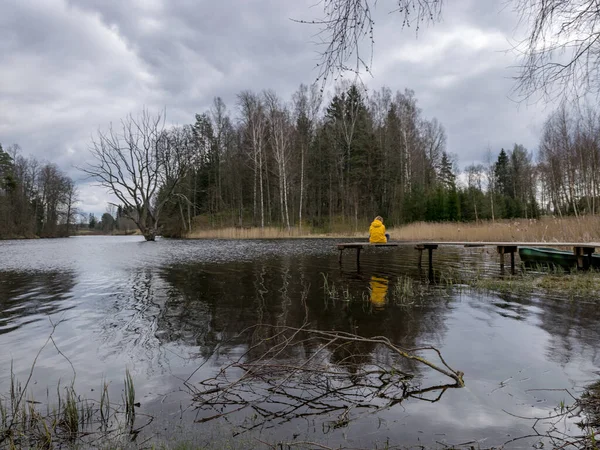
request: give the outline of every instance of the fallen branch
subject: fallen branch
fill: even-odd
[[[450,367],[436,348],[427,346],[405,350],[382,335],[369,338],[346,332],[311,329],[306,324],[300,328],[287,326],[257,325],[244,330],[251,342],[243,354],[222,367],[215,376],[188,387],[193,394],[200,422],[222,419],[228,420],[236,418],[241,432],[262,427],[268,428],[302,418],[325,418],[324,429],[328,430],[343,427],[361,415],[374,413],[394,406],[409,398],[437,403],[447,389],[464,387],[463,373]],[[423,387],[419,381],[419,365],[450,379],[448,383]],[[422,352],[431,352],[438,357],[439,362],[431,361],[422,356]],[[428,397],[429,392],[438,394]]]

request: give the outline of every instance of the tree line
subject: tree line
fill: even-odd
[[[192,164],[175,191],[177,195],[168,203],[165,225],[176,234],[191,231],[195,217],[202,216],[205,224],[213,226],[307,226],[327,231],[340,224],[358,229],[374,216],[382,215],[388,224],[395,225],[416,221],[450,221],[539,216],[537,171],[530,152],[520,145],[505,151],[487,165],[471,165],[465,172],[467,183],[459,183],[456,157],[447,152],[445,127],[434,118],[427,118],[419,107],[415,93],[410,90],[395,92],[386,87],[374,92],[368,92],[353,84],[338,85],[332,99],[324,105],[318,90],[302,85],[287,103],[270,90],[259,93],[244,91],[237,96],[235,117],[231,117],[222,101],[217,98],[210,110],[196,116],[195,123],[171,131],[179,134],[192,152]]]
[[[11,145],[4,150],[0,143],[0,238],[15,237],[50,237],[67,236],[71,233],[77,217],[78,211],[76,207],[78,200],[78,193],[73,180],[52,163],[43,163],[32,157],[23,156],[18,145]]]
[[[246,90],[238,94],[235,105],[230,109],[217,97],[209,110],[196,115],[194,124],[165,128],[163,115],[152,117],[145,111],[140,118],[128,117],[119,129],[100,134],[94,143],[94,161],[85,171],[116,194],[134,221],[151,240],[161,227],[163,235],[180,236],[197,227],[304,227],[326,232],[341,227],[359,230],[376,215],[382,215],[389,226],[416,221],[463,221],[512,218],[535,218],[542,214],[596,214],[598,209],[599,116],[591,109],[570,111],[565,106],[548,118],[536,162],[531,151],[518,144],[493,156],[491,148],[481,154],[486,163],[468,165],[462,172],[457,169],[456,157],[447,151],[445,128],[434,118],[425,117],[412,90],[394,92],[386,87],[371,93],[353,84],[339,84],[330,100],[324,103],[318,88],[301,85],[288,102],[269,89],[259,93]]]
[[[447,151],[445,127],[434,118],[425,117],[412,90],[393,92],[388,87],[369,92],[353,84],[339,84],[330,100],[325,103],[318,88],[301,85],[288,102],[272,91],[239,93],[231,110],[217,97],[209,110],[196,115],[194,124],[167,127],[164,114],[125,118],[118,128],[99,133],[93,144],[90,162],[83,170],[115,195],[119,202],[92,227],[111,232],[133,221],[150,241],[159,231],[168,236],[181,236],[197,227],[299,227],[326,232],[342,228],[359,230],[376,215],[382,215],[389,226],[418,221],[464,221],[512,218],[535,218],[542,214],[570,215],[597,214],[600,206],[600,116],[592,107],[576,108],[560,107],[546,119],[536,158],[519,143],[496,154],[492,149],[482,150],[482,163],[469,165],[461,172],[457,167],[456,157]],[[54,165],[22,156],[17,145],[0,151],[0,236],[54,236],[70,234],[77,217],[77,191],[72,181]]]

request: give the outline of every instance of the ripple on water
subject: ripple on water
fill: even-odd
[[[600,311],[589,305],[568,303],[532,295],[458,294],[440,289],[427,291],[424,301],[411,309],[391,304],[400,278],[408,277],[416,284],[425,279],[417,267],[417,253],[412,248],[370,249],[362,253],[359,269],[352,251],[345,252],[341,267],[338,263],[337,240],[268,240],[246,241],[216,240],[194,241],[162,240],[146,244],[141,237],[89,237],[49,240],[0,242],[0,387],[13,358],[17,370],[24,374],[52,328],[48,320],[66,319],[55,331],[55,342],[76,368],[78,385],[97,389],[103,377],[113,383],[118,399],[125,368],[131,369],[140,398],[156,398],[156,404],[141,406],[167,415],[179,413],[179,402],[164,402],[161,394],[180,390],[185,379],[203,362],[209,361],[197,374],[205,378],[229,360],[247,352],[253,340],[239,331],[259,323],[301,326],[307,318],[314,328],[352,332],[368,337],[381,335],[408,347],[436,345],[450,365],[464,371],[468,389],[448,391],[437,404],[408,401],[386,414],[390,426],[384,431],[397,441],[423,440],[435,444],[435,436],[417,432],[435,425],[437,433],[460,442],[521,431],[520,424],[501,411],[501,407],[522,414],[533,403],[524,390],[542,386],[569,387],[589,380],[600,367],[598,322]],[[497,254],[489,250],[447,247],[434,252],[434,268],[453,274],[498,274]],[[68,379],[72,371],[69,363],[52,347],[42,352],[37,380],[41,390],[59,378]],[[381,433],[377,425],[366,420],[351,430],[361,430],[361,437]],[[381,357],[384,352],[377,348],[351,348],[361,359]],[[325,277],[340,295],[330,299],[324,288]],[[344,356],[332,355],[331,365],[343,369]],[[511,377],[523,384],[494,389]],[[423,382],[436,377],[422,369],[418,379]],[[293,357],[302,358],[304,348],[294,348]],[[555,399],[545,396],[548,406]]]

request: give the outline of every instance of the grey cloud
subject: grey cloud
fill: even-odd
[[[91,134],[131,112],[135,113],[145,106],[156,111],[166,107],[169,121],[180,124],[193,122],[194,114],[209,108],[214,96],[221,96],[234,111],[236,94],[243,89],[261,90],[269,87],[288,99],[300,83],[314,81],[318,49],[312,42],[316,28],[291,22],[290,18],[313,19],[321,12],[313,0],[290,1],[274,0],[224,0],[220,1],[176,0],[4,0],[0,12],[0,27],[5,37],[0,42],[0,143],[20,143],[25,153],[56,162],[74,178],[82,179],[75,167],[84,163]],[[539,106],[518,109],[506,96],[510,93],[513,57],[504,53],[514,35],[516,16],[500,2],[483,2],[479,0],[457,0],[446,4],[442,23],[421,29],[417,38],[413,30],[400,30],[398,15],[391,13],[394,1],[377,3],[374,78],[363,78],[372,89],[386,84],[393,89],[413,88],[426,117],[437,117],[447,129],[449,150],[458,154],[461,165],[483,159],[482,150],[489,144],[496,151],[517,141],[533,149],[545,114]],[[97,210],[102,193],[86,185],[83,209]],[[483,42],[478,48],[464,40],[474,29]]]

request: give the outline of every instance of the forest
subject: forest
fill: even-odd
[[[115,222],[129,217],[142,229],[150,218],[164,236],[183,236],[195,229],[230,227],[298,227],[307,231],[327,232],[360,229],[376,215],[382,215],[390,227],[417,221],[472,221],[591,214],[600,212],[600,116],[592,107],[570,108],[563,105],[547,117],[536,154],[517,143],[507,149],[482,148],[480,163],[468,165],[459,171],[457,156],[447,149],[445,128],[439,121],[424,114],[413,91],[367,90],[353,84],[339,84],[328,102],[324,102],[317,86],[301,85],[288,102],[271,90],[260,92],[242,91],[229,108],[217,97],[209,110],[196,115],[193,125],[165,126],[162,118],[143,114],[141,122],[130,117],[123,121],[123,130],[100,134],[89,160],[101,163],[84,170],[116,195],[119,204],[111,208]],[[0,236],[68,236],[78,219],[77,192],[73,182],[54,165],[21,156],[17,145],[0,151]],[[101,175],[125,173],[120,183],[130,190],[117,191],[119,184]],[[97,228],[113,231],[106,213]]]
[[[31,237],[57,237],[70,235],[78,218],[78,211],[76,206],[78,201],[78,193],[74,182],[53,163],[43,163],[32,157],[23,156],[18,145],[12,145],[4,149],[0,143],[0,238]]]
[[[389,88],[368,92],[355,85],[338,85],[331,100],[323,105],[318,88],[302,85],[288,102],[272,91],[240,93],[229,111],[221,99],[216,98],[211,109],[195,116],[195,123],[169,130],[175,141],[188,148],[191,164],[165,207],[162,223],[168,234],[181,235],[197,227],[262,227],[266,226],[303,227],[324,232],[340,229],[357,229],[376,215],[382,215],[391,226],[418,221],[467,221],[515,218],[536,218],[543,214],[567,215],[596,214],[600,205],[600,118],[593,108],[570,109],[563,105],[546,119],[537,155],[517,143],[510,149],[482,149],[481,164],[472,164],[459,171],[456,156],[447,149],[445,127],[434,118],[428,118],[420,108],[413,90],[393,93]]]

